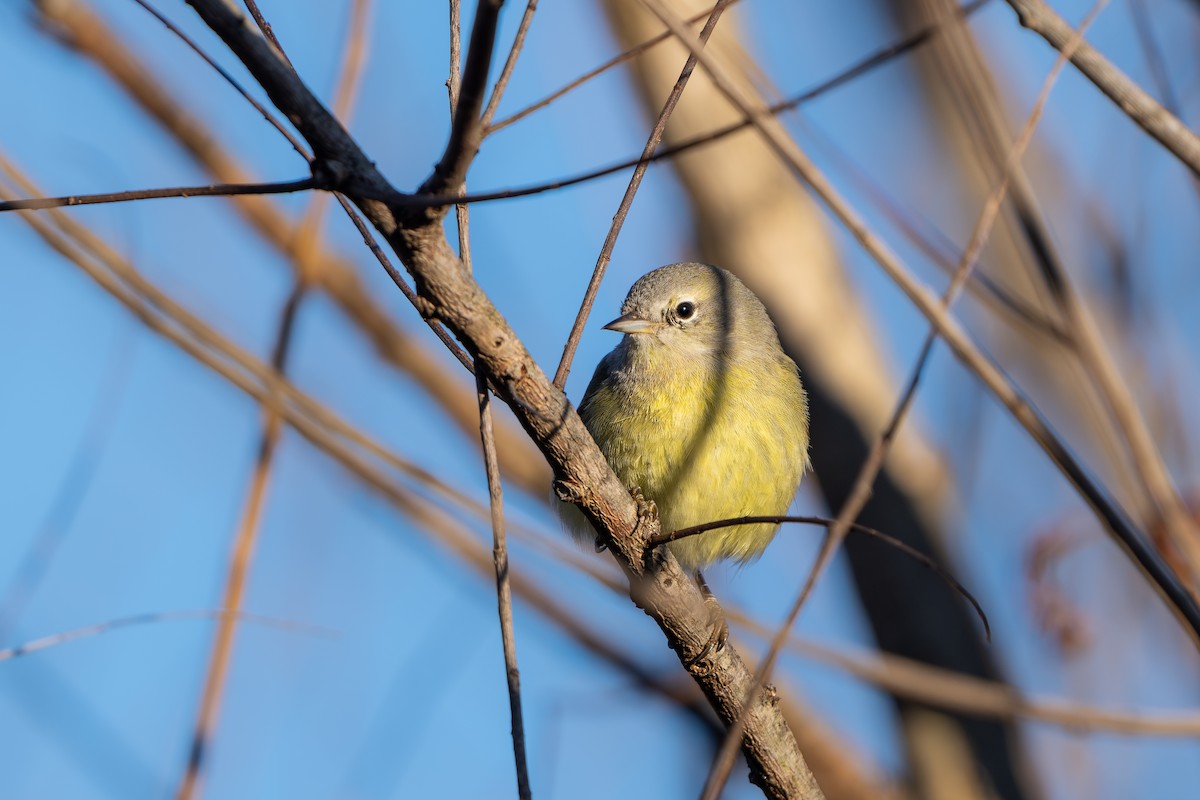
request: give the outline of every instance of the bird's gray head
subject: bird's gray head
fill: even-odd
[[[696,263],[680,263],[662,267],[646,274],[632,286],[621,308],[622,316],[603,327],[626,334],[629,345],[636,348],[664,346],[672,350],[700,357],[742,356],[779,351],[779,343],[773,324],[759,299],[733,274],[719,267]]]

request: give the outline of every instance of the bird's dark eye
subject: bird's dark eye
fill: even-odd
[[[675,310],[677,317],[681,320],[685,320],[691,318],[695,312],[695,305],[691,302],[685,301],[678,304]]]

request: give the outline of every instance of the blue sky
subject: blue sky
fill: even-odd
[[[515,794],[494,587],[290,430],[278,454],[246,601],[246,610],[319,628],[319,632],[241,625],[206,784],[209,798],[494,797]],[[51,531],[56,545],[0,646],[128,615],[215,607],[253,466],[262,419],[252,400],[145,327],[12,214],[0,215],[0,422],[0,598],[8,595],[33,544]],[[985,420],[980,463],[958,513],[957,565],[992,617],[996,654],[1022,689],[1111,707],[1184,710],[1200,707],[1196,654],[1033,444],[942,350],[918,401],[918,424],[948,452],[970,408]],[[173,793],[184,764],[215,625],[184,619],[115,631],[0,664],[0,793],[15,798],[159,797]],[[1071,69],[1054,92],[1038,141],[1040,152],[1100,205],[1122,238],[1153,319],[1135,355],[1149,376],[1138,384],[1144,397],[1170,391],[1189,410],[1197,382],[1197,200],[1184,170]],[[532,784],[537,797],[694,797],[705,775],[708,735],[686,715],[642,691],[520,603],[516,617]],[[35,30],[25,3],[0,4],[1,148],[50,195],[209,182],[103,75]],[[290,280],[289,268],[218,199],[189,199],[71,209],[163,289],[238,343],[267,359]],[[619,174],[569,190],[475,207],[471,228],[478,279],[545,369],[552,371],[627,177]],[[486,496],[477,449],[409,379],[386,367],[326,298],[314,295],[302,308],[289,372],[296,384],[387,444],[479,497]],[[366,80],[350,131],[399,188],[415,187],[439,157],[448,127],[445,92],[447,37],[445,4],[376,2]],[[961,241],[977,211],[962,207],[908,62],[898,61],[806,107],[803,122],[833,138],[912,211],[934,219]],[[610,163],[640,151],[648,126],[618,70],[486,142],[468,180],[474,190],[524,185]],[[1193,742],[1078,734],[1029,724],[1027,745],[1050,798],[1189,797],[1200,778],[1200,746]],[[755,54],[785,94],[810,88],[896,36],[878,3],[745,3],[739,9]],[[215,75],[132,2],[104,0],[93,5],[263,180],[299,179],[307,170],[291,148]],[[618,244],[567,389],[575,401],[616,335],[599,330],[639,274],[695,254],[685,197],[668,168],[651,169]],[[618,51],[593,3],[543,3],[500,114],[518,109]],[[1091,542],[1060,573],[1097,630],[1092,651],[1064,661],[1032,622],[1022,578],[1029,540],[1064,519]],[[903,768],[889,703],[877,691],[831,668],[791,657],[782,681],[881,770]],[[518,537],[511,558],[591,622],[668,676],[679,668],[645,615]],[[797,530],[782,534],[761,563],[710,575],[718,594],[772,622],[780,620],[816,549],[816,534]],[[299,72],[323,98],[331,95],[349,5],[299,0],[265,7]],[[972,22],[1021,120],[1054,56],[998,1]],[[912,362],[926,327],[884,275],[838,230],[845,266],[874,311],[897,376]],[[1148,4],[1190,125],[1197,123],[1197,7],[1164,0]],[[799,635],[848,647],[871,646],[840,562],[800,619]],[[325,232],[403,327],[435,351],[439,345],[374,262],[344,217],[330,213]],[[1086,215],[1045,190],[1055,236],[1080,280],[1101,281]],[[1088,38],[1145,86],[1150,78],[1122,1],[1105,11]],[[512,515],[551,535],[559,526],[538,500],[508,492]],[[159,5],[229,67],[237,65],[183,4]],[[1194,418],[1171,460],[1181,485],[1196,485]],[[940,274],[899,245],[923,279],[941,286]],[[879,214],[833,171],[853,201],[887,232]],[[521,13],[506,7],[499,41],[508,43]],[[810,487],[795,502],[802,512],[825,512]],[[727,797],[759,796],[736,776]],[[1063,15],[1078,21],[1087,4],[1060,2]],[[298,216],[308,199],[285,195],[279,201]],[[806,127],[789,121],[803,145]]]

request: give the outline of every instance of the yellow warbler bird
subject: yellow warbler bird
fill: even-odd
[[[732,272],[695,262],[667,265],[645,275],[632,286],[621,308],[622,315],[603,327],[625,334],[618,346],[602,359],[579,407],[580,416],[620,480],[656,504],[663,532],[708,522],[749,515],[785,515],[808,463],[808,402],[795,363],[784,353],[773,324],[760,300]],[[751,524],[715,529],[667,545],[685,569],[695,572],[714,561],[730,558],[744,563],[760,555],[776,533],[778,524]]]

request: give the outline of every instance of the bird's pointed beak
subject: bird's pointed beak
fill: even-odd
[[[627,334],[631,334],[648,333],[655,329],[656,325],[652,322],[632,314],[625,314],[603,326],[604,329]]]

